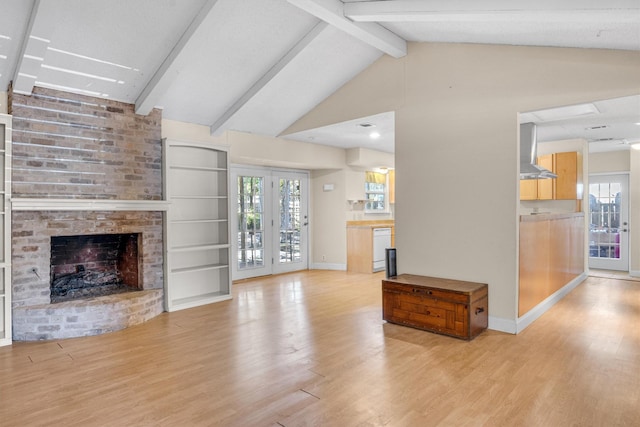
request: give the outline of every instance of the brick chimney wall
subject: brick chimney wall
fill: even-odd
[[[36,87],[31,96],[9,93],[9,113],[13,115],[13,146],[12,197],[36,199],[77,199],[80,204],[83,199],[116,200],[162,200],[162,176],[161,111],[156,109],[146,116],[136,115],[131,104]],[[50,237],[58,235],[114,233],[142,233],[141,243],[143,288],[161,290],[163,286],[163,235],[162,212],[152,211],[95,211],[88,207],[86,211],[76,209],[72,211],[13,211],[12,222],[12,294],[14,307],[24,307],[50,303]],[[29,321],[14,316],[14,323]]]
[[[155,108],[148,116],[135,115],[134,105],[47,89],[35,87],[32,96],[10,93],[9,114],[13,115],[13,197],[83,199],[162,200],[161,111]]]

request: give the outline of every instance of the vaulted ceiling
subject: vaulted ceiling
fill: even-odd
[[[253,0],[0,0],[0,91],[5,91],[12,80],[15,92],[29,94],[35,85],[134,103],[139,114],[146,114],[154,107],[161,107],[165,118],[210,126],[213,135],[232,130],[278,136],[294,122],[383,55],[405,56],[407,41],[479,43],[640,50],[640,3],[636,0],[563,0],[417,1]],[[393,151],[393,141],[381,140],[379,150]],[[321,143],[328,129],[317,133]],[[314,135],[304,134],[299,137],[308,141]],[[358,143],[345,140],[341,146]],[[392,114],[380,116],[388,121]]]

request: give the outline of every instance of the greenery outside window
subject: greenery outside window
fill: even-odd
[[[376,172],[368,171],[365,174],[365,211],[374,213],[375,212],[382,213],[387,211],[387,176],[388,175]]]

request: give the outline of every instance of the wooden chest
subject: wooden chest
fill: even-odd
[[[382,280],[383,308],[383,319],[389,322],[425,330],[464,339],[471,340],[488,327],[488,284],[461,281],[406,274],[403,274]]]

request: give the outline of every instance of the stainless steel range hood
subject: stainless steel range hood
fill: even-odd
[[[536,164],[537,156],[536,124],[528,122],[520,124],[520,180],[533,179],[557,178],[557,175],[550,171]]]

